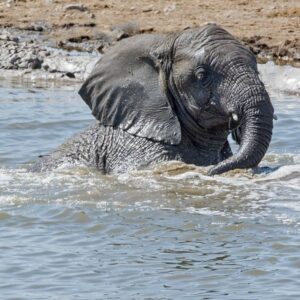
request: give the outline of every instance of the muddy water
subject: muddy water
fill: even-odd
[[[46,83],[23,83],[4,80],[0,82],[0,281],[1,299],[300,299],[300,293],[300,125],[300,75],[297,70],[289,68],[279,68],[270,64],[260,67],[263,78],[267,84],[278,116],[270,149],[256,175],[246,171],[211,177],[205,176],[205,170],[173,162],[158,166],[154,169],[115,176],[103,176],[94,170],[81,167],[67,168],[40,174],[27,173],[26,168],[38,155],[46,153],[57,146],[69,136],[87,126],[92,120],[89,110],[76,94],[77,86]]]

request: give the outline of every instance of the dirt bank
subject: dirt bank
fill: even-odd
[[[221,25],[249,46],[259,59],[264,61],[272,59],[278,63],[288,63],[300,67],[300,0],[208,0],[204,1],[196,0],[173,0],[169,1],[157,0],[126,1],[118,0],[93,0],[80,2],[69,0],[7,0],[0,3],[0,25],[4,34],[18,31],[20,36],[36,39],[37,35],[47,44],[64,48],[91,51],[98,49],[102,51],[117,40],[136,34],[147,32],[169,32],[197,26],[207,22],[214,22]]]

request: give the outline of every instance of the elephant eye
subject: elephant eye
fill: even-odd
[[[195,72],[195,75],[197,79],[201,81],[202,85],[205,87],[209,86],[211,82],[211,77],[209,71],[204,68],[200,67],[202,68],[197,68]]]

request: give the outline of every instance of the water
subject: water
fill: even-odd
[[[207,178],[204,168],[197,168],[174,162],[161,165],[152,170],[146,170],[123,175],[105,176],[94,170],[81,167],[61,169],[45,173],[27,173],[26,168],[38,155],[46,153],[60,144],[69,136],[87,126],[92,120],[89,109],[77,95],[78,86],[46,83],[24,83],[1,80],[0,85],[0,281],[1,299],[300,299],[300,293],[300,151],[300,98],[298,70],[270,65],[260,66],[262,76],[268,86],[278,119],[275,126],[271,148],[261,164],[266,167],[258,174],[245,171]],[[287,85],[291,78],[296,84]]]

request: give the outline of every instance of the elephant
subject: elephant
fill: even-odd
[[[235,169],[253,168],[259,164],[268,149],[272,135],[274,110],[264,84],[260,80],[255,56],[233,36],[219,25],[208,24],[201,27],[187,29],[180,32],[165,34],[142,34],[119,41],[106,52],[96,64],[93,71],[80,88],[79,94],[89,107],[97,121],[87,129],[69,140],[49,155],[44,157],[35,165],[34,169],[45,170],[54,168],[65,162],[80,163],[95,167],[105,173],[120,173],[152,166],[160,162],[175,160],[199,166],[212,166],[207,173],[211,176]],[[237,152],[233,154],[228,140],[229,134],[239,146]]]

